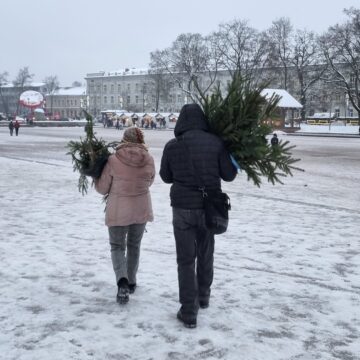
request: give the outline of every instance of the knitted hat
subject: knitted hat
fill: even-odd
[[[144,138],[143,132],[137,127],[129,127],[124,131],[123,138],[122,142],[128,142],[133,143],[144,144],[145,143]]]

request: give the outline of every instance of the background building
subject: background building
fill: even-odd
[[[32,82],[22,87],[15,86],[12,84],[6,84],[0,87],[0,113],[6,114],[8,116],[14,116],[15,114],[24,117],[31,111],[29,109],[24,107],[19,104],[19,100],[20,96],[24,91],[31,90],[39,92],[43,95],[46,91],[45,84],[41,82],[39,83]]]
[[[46,95],[46,113],[50,115],[50,117],[56,119],[67,118],[78,119],[84,117],[81,110],[87,108],[87,104],[86,87],[72,87],[70,88],[60,88],[55,91],[54,94]]]
[[[87,91],[89,101],[88,108],[92,114],[98,116],[100,112],[109,109],[125,109],[131,112],[179,112],[183,105],[191,101],[168,74],[162,76],[161,85],[155,75],[144,69],[126,69],[113,72],[103,72],[91,73],[86,75]],[[339,118],[352,117],[356,115],[355,111],[348,100],[345,91],[341,91],[331,83],[320,79],[307,91],[306,105],[304,109],[306,119],[317,113],[329,113],[331,118]],[[281,89],[281,80],[276,68],[262,68],[260,77],[268,83],[268,87],[275,89]],[[295,69],[290,69],[287,90],[295,99],[301,102],[301,90],[296,75]],[[229,72],[224,70],[217,73],[217,83],[224,92],[231,79]],[[211,81],[204,74],[197,80],[205,86]],[[298,119],[301,115],[301,110],[292,111],[292,116]]]

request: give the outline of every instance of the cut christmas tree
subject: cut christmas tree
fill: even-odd
[[[201,95],[201,102],[205,114],[208,120],[211,131],[223,139],[225,145],[240,169],[246,172],[248,179],[258,186],[262,184],[261,177],[265,177],[271,184],[282,183],[280,178],[292,174],[293,170],[303,170],[293,165],[300,160],[292,157],[291,150],[296,146],[291,146],[288,141],[281,141],[275,147],[269,144],[266,138],[273,130],[264,122],[273,115],[281,97],[273,96],[267,99],[260,92],[267,86],[252,87],[250,81],[246,80],[235,73],[224,97],[219,86],[215,90],[211,95]]]
[[[111,153],[108,148],[114,148],[118,143],[107,143],[102,138],[98,139],[95,135],[93,127],[93,120],[91,115],[83,109],[86,115],[86,123],[85,128],[86,136],[84,139],[80,137],[80,141],[71,141],[66,145],[69,149],[68,155],[72,156],[73,170],[80,173],[78,184],[79,191],[84,195],[87,192],[89,184],[88,177],[95,179],[99,178],[105,165]]]

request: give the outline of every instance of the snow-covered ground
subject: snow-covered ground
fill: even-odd
[[[317,125],[301,124],[298,132],[305,133],[322,133],[327,134],[325,133],[332,134],[355,134],[355,135],[359,134],[359,126],[355,125],[347,125],[345,126],[343,122],[339,121],[337,122],[333,122],[329,125]]]
[[[231,221],[228,232],[216,238],[215,274],[210,307],[199,312],[197,329],[186,329],[177,321],[178,297],[176,260],[167,185],[157,177],[151,191],[156,220],[149,224],[143,239],[137,290],[126,306],[119,306],[115,301],[116,290],[104,218],[102,198],[92,188],[84,198],[77,190],[77,174],[72,171],[72,165],[64,147],[69,140],[84,136],[83,128],[21,128],[19,136],[10,137],[6,128],[0,129],[0,358],[6,360],[101,360],[110,359],[179,360],[192,359],[261,360],[360,359],[360,209],[360,160],[360,138],[334,138],[279,136],[295,145],[294,156],[302,159],[300,165],[305,171],[285,179],[285,185],[264,184],[260,189],[248,182],[242,173],[234,182],[223,184],[232,201]],[[163,146],[173,132],[148,130],[145,135],[158,170]],[[110,141],[120,138],[123,132],[99,127],[98,135]]]

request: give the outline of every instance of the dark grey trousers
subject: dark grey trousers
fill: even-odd
[[[196,316],[198,309],[198,300],[209,300],[211,287],[213,279],[214,247],[214,234],[205,227],[204,209],[187,209],[173,208],[173,224],[177,255],[179,291],[179,300],[181,304],[182,313],[186,316]]]
[[[122,278],[127,278],[130,284],[136,284],[136,276],[139,264],[140,248],[141,241],[145,228],[145,224],[133,224],[126,226],[119,226],[109,227],[109,238],[111,249],[111,257],[117,283]]]

